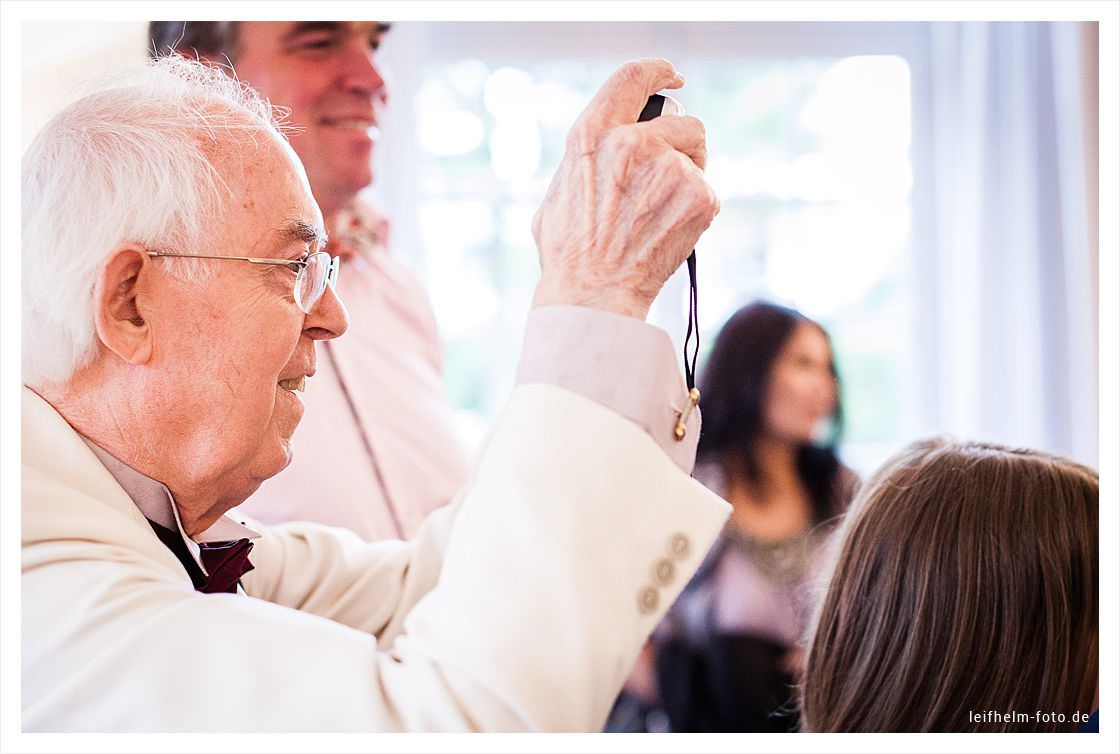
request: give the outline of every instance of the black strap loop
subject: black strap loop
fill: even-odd
[[[695,372],[700,340],[697,299],[696,263],[695,249],[687,259],[687,267],[689,278],[689,303],[688,322],[683,351],[686,386],[690,392],[695,386]],[[693,345],[691,357],[689,355],[689,342],[693,340]]]

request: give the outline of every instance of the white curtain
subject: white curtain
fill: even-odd
[[[918,282],[929,290],[930,347],[925,349],[933,428],[960,436],[1059,451],[1095,466],[1097,462],[1098,410],[1097,390],[1098,348],[1095,209],[1088,206],[1085,195],[1095,198],[1096,143],[1095,120],[1095,60],[1081,54],[1086,25],[1073,23],[942,23],[930,25],[931,220],[928,239],[916,246],[932,256],[923,262],[931,279]]]

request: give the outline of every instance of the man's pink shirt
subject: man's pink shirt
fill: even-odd
[[[293,459],[290,467],[266,482],[239,509],[265,523],[304,520],[349,528],[365,539],[410,538],[428,513],[448,502],[468,478],[468,457],[454,430],[453,412],[442,381],[442,357],[435,320],[426,294],[412,273],[383,246],[385,223],[363,207],[363,225],[353,218],[354,227],[367,234],[366,243],[344,234],[340,242],[353,241],[364,250],[344,256],[337,290],[349,313],[352,326],[341,339],[317,342],[317,370],[302,395],[307,408],[293,438]]]

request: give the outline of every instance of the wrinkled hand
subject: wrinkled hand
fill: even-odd
[[[543,272],[534,297],[534,306],[565,304],[586,306],[644,319],[652,302],[669,276],[682,264],[719,210],[719,201],[702,176],[707,156],[703,123],[694,117],[667,115],[642,123],[635,123],[649,96],[659,90],[679,88],[685,81],[666,59],[645,59],[628,62],[615,71],[569,130],[564,157],[532,224]]]

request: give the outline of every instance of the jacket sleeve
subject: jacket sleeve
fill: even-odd
[[[268,526],[249,524],[263,533],[250,556],[255,569],[244,576],[241,583],[250,596],[326,618],[376,636],[383,645],[388,645],[400,633],[404,617],[420,598],[434,587],[439,575],[450,530],[463,499],[460,493],[453,502],[434,511],[426,517],[415,537],[411,541],[385,540],[368,543],[349,530],[304,522]]]
[[[71,636],[59,634],[57,642],[36,641],[36,663],[62,663],[64,681],[25,695],[24,730],[84,730],[599,731],[642,643],[691,574],[728,515],[729,506],[679,470],[643,429],[592,401],[551,385],[523,385],[515,389],[482,454],[477,470],[458,502],[413,543],[363,544],[326,529],[278,529],[265,536],[257,572],[245,580],[249,596],[200,595],[176,582],[154,578],[150,569],[125,569],[130,577],[97,578],[94,570],[80,571],[96,605]],[[38,585],[25,572],[24,593]],[[323,555],[321,538],[334,540]]]

